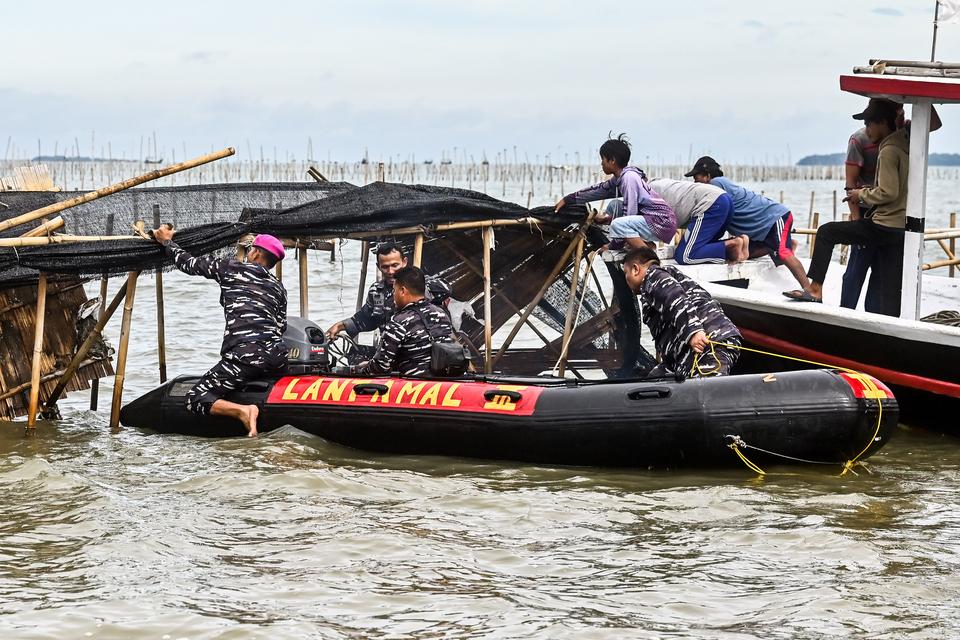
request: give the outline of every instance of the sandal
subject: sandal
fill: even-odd
[[[822,298],[818,298],[816,297],[808,291],[804,290],[794,290],[790,291],[784,291],[783,295],[792,300],[796,301],[805,302],[822,303]]]

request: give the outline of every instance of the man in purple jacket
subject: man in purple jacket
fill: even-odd
[[[623,133],[616,138],[608,139],[600,148],[601,168],[605,175],[613,175],[611,179],[563,197],[556,204],[555,211],[559,212],[566,204],[582,204],[594,201],[623,197],[622,214],[612,220],[610,230],[610,249],[637,248],[653,245],[659,240],[670,244],[677,229],[677,221],[674,211],[648,184],[644,173],[636,167],[628,165],[631,154],[630,146]],[[598,223],[604,224],[611,220],[607,214],[600,214],[595,218]]]

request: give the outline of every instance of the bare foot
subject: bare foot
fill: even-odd
[[[243,416],[241,420],[248,433],[248,437],[255,437],[258,435],[257,426],[257,420],[259,413],[259,408],[255,405],[248,405],[245,409]]]
[[[741,235],[737,237],[740,239],[740,256],[738,262],[742,262],[750,258],[749,244],[750,242],[748,235]]]

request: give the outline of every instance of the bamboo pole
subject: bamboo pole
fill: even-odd
[[[6,400],[14,396],[31,387],[32,382],[28,381],[8,389],[0,395],[0,401]],[[58,378],[63,375],[64,370],[58,370],[41,376],[39,382],[43,384]],[[87,366],[99,360],[84,360],[79,367]],[[50,405],[50,403],[45,403],[45,407]]]
[[[938,268],[950,266],[951,267],[960,264],[960,259],[943,259],[941,260],[933,261],[929,263],[924,264],[922,268],[924,271]]]
[[[573,316],[576,305],[576,293],[579,285],[580,265],[583,255],[583,249],[585,238],[581,236],[576,249],[571,278],[571,285],[564,325],[563,340],[564,346],[568,343],[574,320]],[[565,349],[560,358],[558,365],[559,376],[563,378],[565,370],[566,353]]]
[[[482,278],[483,274],[482,268],[477,266],[472,260],[457,249],[456,246],[442,238],[438,239],[450,250],[462,260],[464,264],[476,274]],[[523,310],[519,307],[497,286],[491,285],[491,292],[497,294],[515,313],[520,314]],[[527,326],[543,341],[544,345],[548,346],[559,355],[559,351],[551,346],[551,342],[528,318],[526,321]]]
[[[57,230],[65,226],[65,221],[60,215],[55,218],[44,222],[30,231],[20,235],[20,237],[40,237]]]
[[[813,212],[812,217],[812,225],[815,232],[819,226],[819,220],[820,212]],[[810,242],[810,246],[809,251],[812,256],[815,248],[816,237],[816,233],[812,234],[814,235],[809,236]]]
[[[62,234],[53,236],[31,237],[0,238],[0,248],[18,248],[44,246],[58,244],[70,244],[105,241],[117,241],[142,240],[144,239],[134,235],[122,236],[86,236]]]
[[[43,353],[43,337],[47,291],[47,273],[40,272],[37,290],[37,301],[36,305],[34,345],[32,363],[27,428],[31,430],[35,428],[39,403],[41,368],[41,360]]]
[[[106,309],[106,301],[108,282],[109,278],[105,275],[101,278],[100,287],[100,306],[99,319],[103,319]],[[97,411],[99,396],[99,379],[94,379],[91,384],[90,405],[90,411]],[[106,226],[106,231],[107,235],[112,235],[115,221],[115,215],[111,213],[107,215]]]
[[[46,206],[0,222],[0,231],[8,229],[94,200],[157,179],[233,155],[236,149],[230,147],[220,151],[204,155],[194,159],[165,167],[76,197]]]
[[[419,233],[415,238],[413,254],[413,266],[421,268],[424,239],[424,233]]]
[[[356,307],[356,310],[359,311],[363,303],[365,295],[365,287],[367,276],[369,260],[369,242],[365,240],[362,243],[361,268],[360,277]]]
[[[104,329],[127,294],[127,286],[122,286],[117,292],[112,300],[103,310],[97,323],[83,342],[62,374],[57,384],[47,398],[45,406],[51,407],[57,402],[76,371],[83,366],[83,361],[96,343]]]
[[[165,383],[167,379],[167,374],[165,340],[165,322],[164,307],[163,284],[163,275],[161,267],[157,267],[155,271],[156,285],[157,340],[158,342],[158,358],[159,380],[161,384]],[[154,203],[153,208],[153,213],[154,229],[160,228],[160,206]]]
[[[949,220],[951,229],[956,227],[957,212],[951,212]],[[949,245],[950,249],[954,256],[956,255],[955,241],[954,237],[949,240]],[[955,277],[955,266],[950,264],[949,273],[949,277]]]
[[[492,351],[492,320],[491,297],[491,250],[492,232],[490,227],[485,227],[482,232],[483,252],[483,272],[484,290],[483,294],[484,298],[484,343],[485,347],[484,358],[484,367],[485,373],[491,373],[493,364],[491,359]]]
[[[520,328],[544,296],[556,277],[565,266],[567,261],[575,249],[580,238],[579,234],[573,238],[551,272],[545,280],[537,294],[524,310],[519,321],[515,324],[507,338],[501,346],[493,360],[492,366],[495,366],[512,342]],[[593,213],[590,214],[587,224],[589,225],[593,218]]]
[[[110,428],[114,429],[118,428],[122,401],[123,387],[125,379],[125,373],[129,344],[133,306],[139,272],[131,271],[127,275],[126,292],[119,345],[111,409]]]
[[[307,253],[305,248],[298,248],[297,252],[299,272],[300,315],[303,319],[309,319],[308,269]]]

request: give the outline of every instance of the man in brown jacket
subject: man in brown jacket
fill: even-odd
[[[879,253],[877,264],[881,281],[881,314],[899,317],[900,307],[904,229],[906,218],[907,184],[909,169],[909,132],[907,128],[896,129],[898,104],[884,100],[871,100],[867,109],[853,117],[865,121],[867,136],[879,145],[876,186],[850,190],[848,197],[852,202],[865,204],[869,209],[864,217],[856,220],[826,223],[818,229],[816,244],[808,272],[810,284],[805,290],[783,292],[787,297],[801,301],[822,302],[822,288],[835,244],[849,244],[876,247]]]

